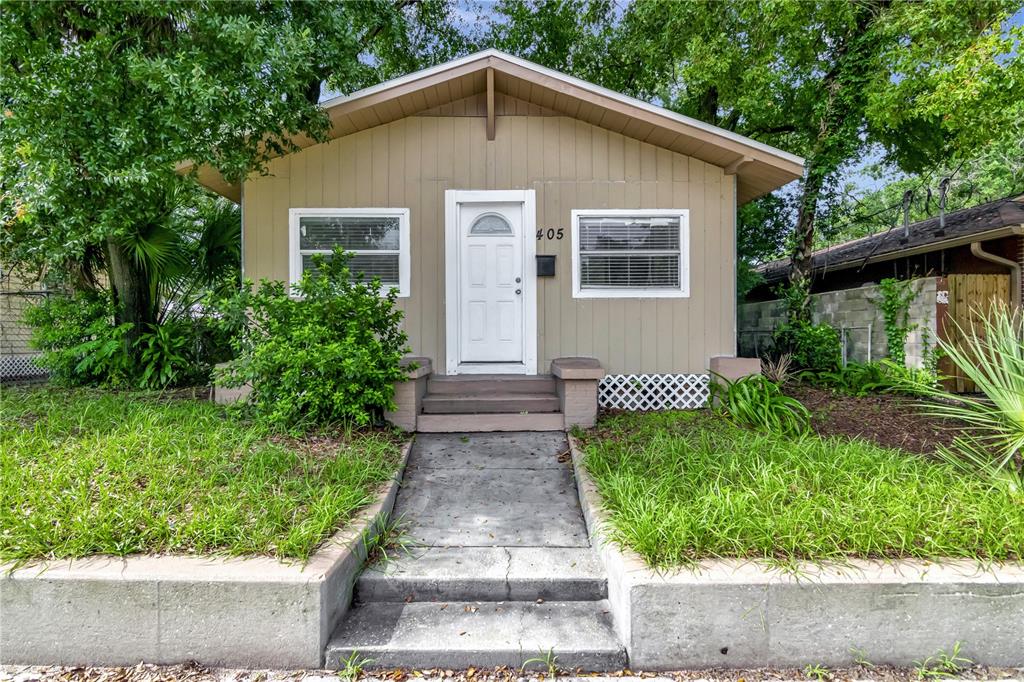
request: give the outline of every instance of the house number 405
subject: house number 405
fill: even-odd
[[[564,236],[564,228],[550,228],[544,229],[542,228],[537,230],[536,237],[539,240],[546,238],[550,240],[554,239],[561,240]]]

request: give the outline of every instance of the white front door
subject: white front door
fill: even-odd
[[[527,333],[535,335],[535,299],[532,229],[532,201],[525,201],[526,192],[452,192],[448,202],[448,228],[446,239],[453,241],[445,251],[456,258],[445,265],[450,269],[447,301],[449,320],[449,373],[496,372],[535,373],[535,347],[528,343]]]

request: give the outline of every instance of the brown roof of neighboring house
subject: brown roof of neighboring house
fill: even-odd
[[[735,133],[567,75],[494,49],[489,49],[320,103],[331,121],[330,138],[339,137],[419,113],[481,92],[502,93],[621,134],[725,168],[727,173],[738,175],[737,200],[742,203],[768,193],[803,175],[803,158]],[[240,186],[228,182],[212,167],[200,167],[197,173],[199,182],[217,193],[237,201],[240,197]],[[301,148],[316,144],[313,140],[304,137],[294,140]],[[187,173],[195,165],[185,161],[177,169]]]
[[[815,251],[812,255],[812,269],[819,274],[914,254],[935,251],[976,241],[998,238],[1024,229],[1024,195],[994,201],[949,213],[945,217],[944,226],[940,226],[940,218],[936,217],[910,224],[906,236],[901,224],[889,230]],[[786,258],[767,263],[757,268],[769,284],[786,279],[790,270],[790,260]]]

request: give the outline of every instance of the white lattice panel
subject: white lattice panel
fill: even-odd
[[[9,379],[35,377],[43,376],[47,374],[46,370],[37,366],[34,361],[37,355],[17,354],[19,355],[12,355],[0,356],[0,378]]]
[[[709,374],[642,374],[638,375],[606,375],[599,384],[598,398],[599,404],[602,408],[644,411],[679,409],[694,409],[704,407],[709,398]]]

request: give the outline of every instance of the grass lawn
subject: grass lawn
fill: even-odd
[[[20,562],[34,559],[79,557],[96,554],[175,553],[258,555],[306,559],[322,541],[374,498],[379,485],[393,475],[399,460],[400,444],[390,434],[367,432],[336,433],[301,439],[274,438],[261,428],[226,416],[222,408],[205,401],[163,398],[150,394],[48,389],[5,389],[0,392],[0,560]]]
[[[817,437],[785,438],[740,428],[707,411],[615,415],[604,419],[595,430],[581,434],[585,465],[596,481],[611,519],[613,539],[639,553],[653,567],[672,567],[714,557],[763,558],[779,562],[841,560],[852,558],[961,557],[994,560],[1024,560],[1024,493],[993,486],[983,479],[963,475],[944,464],[861,440]]]

